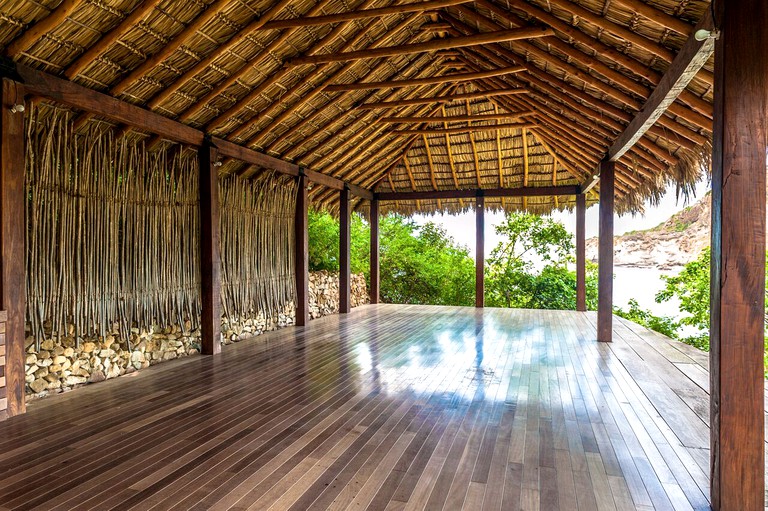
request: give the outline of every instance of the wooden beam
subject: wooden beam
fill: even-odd
[[[612,342],[613,276],[614,242],[614,200],[615,162],[605,160],[600,163],[600,173],[601,177],[599,213],[598,296],[597,340],[601,342]]]
[[[207,140],[198,149],[199,171],[200,219],[201,307],[201,353],[207,355],[215,355],[221,351],[221,322],[222,318],[221,295],[220,215],[218,181],[217,149]]]
[[[451,173],[455,187],[459,189],[459,184],[455,166],[454,158],[451,143],[449,133],[445,133],[445,138],[448,160],[450,167]],[[442,118],[445,119],[445,109],[444,104],[441,108],[443,116]],[[447,128],[447,122],[444,121],[444,128]]]
[[[129,30],[133,28],[138,22],[149,14],[163,0],[144,0],[134,8],[130,14],[123,19],[119,24],[105,34],[93,45],[68,66],[64,72],[66,78],[71,79],[78,75],[81,71],[91,64],[103,53],[107,50],[115,43]]]
[[[451,74],[447,75],[410,79],[390,81],[356,83],[329,85],[324,86],[324,91],[333,92],[374,89],[406,87],[446,83],[452,83],[464,81],[470,81],[489,77],[507,75],[521,72],[526,69],[521,66],[514,66],[509,67],[479,72]]]
[[[523,186],[526,187],[528,186],[529,165],[529,149],[528,144],[527,129],[523,128],[522,132],[523,166]],[[527,209],[527,198],[523,196],[523,209]]]
[[[366,103],[357,106],[356,109],[366,110],[377,109],[387,109],[411,105],[441,103],[449,103],[453,101],[468,99],[483,99],[498,96],[524,94],[529,92],[525,89],[512,89],[510,90],[493,90],[480,92],[457,94],[449,96],[418,98],[404,100]]]
[[[349,21],[374,18],[397,14],[435,10],[468,2],[472,0],[433,0],[422,2],[396,5],[380,8],[364,9],[319,16],[301,16],[296,18],[275,20],[270,21],[259,29],[263,30],[273,30],[305,27],[331,24]]]
[[[24,31],[6,47],[5,54],[12,57],[28,49],[44,35],[54,29],[79,7],[83,0],[64,0],[48,15]]]
[[[306,326],[310,321],[309,300],[309,264],[308,255],[309,251],[308,232],[308,179],[304,174],[297,177],[297,195],[295,211],[295,238],[294,254],[296,293],[296,311],[295,322],[296,326]]]
[[[429,143],[428,138],[426,134],[422,134],[422,138],[427,156],[430,175],[430,179],[434,190],[438,189],[436,181],[436,170],[435,170],[433,158]]]
[[[576,311],[586,311],[586,283],[585,226],[586,198],[586,194],[578,194],[576,197],[576,207],[575,211],[576,215]]]
[[[339,313],[349,313],[351,309],[351,254],[350,250],[351,242],[351,234],[350,225],[351,221],[350,212],[350,194],[348,189],[343,189],[339,191],[340,211],[340,235],[339,276]]]
[[[370,213],[369,217],[370,231],[370,258],[369,262],[370,270],[370,302],[373,304],[378,304],[380,299],[380,238],[379,234],[380,218],[379,202],[376,198],[370,201]]]
[[[497,159],[499,182],[499,188],[504,188],[505,186],[503,174],[503,162],[501,144],[500,130],[497,129],[495,132],[496,139],[497,155]],[[499,109],[498,104],[494,103],[494,110],[497,115],[499,113]]]
[[[419,43],[377,48],[367,48],[362,50],[306,56],[292,59],[288,62],[289,66],[313,65],[331,62],[342,62],[428,52],[450,48],[460,48],[502,42],[551,36],[555,33],[547,27],[530,27],[524,28],[480,33],[473,35],[445,38],[437,38],[423,43]]]
[[[563,196],[578,195],[581,188],[577,185],[561,185],[556,187],[550,186],[507,188],[483,189],[482,194],[485,198],[492,197],[518,197]],[[399,201],[422,200],[448,199],[471,198],[477,197],[478,189],[470,189],[468,190],[451,190],[429,191],[401,192],[378,192],[373,195],[381,201]]]
[[[654,22],[664,28],[668,28],[684,36],[694,33],[694,27],[683,20],[677,17],[668,14],[640,0],[615,0],[620,4],[624,5],[633,11]]]
[[[153,112],[63,79],[56,77],[21,64],[3,62],[0,66],[0,75],[20,81],[24,84],[27,92],[96,115],[105,117],[113,121],[153,133],[161,137],[184,144],[199,147],[204,143],[205,134],[201,131]],[[210,141],[217,149],[220,156],[228,157],[293,176],[298,176],[300,166],[214,136]],[[344,187],[344,181],[307,169],[306,174],[310,180],[337,189]],[[353,184],[347,184],[355,195],[369,200],[373,193]]]
[[[421,135],[431,135],[453,134],[470,133],[482,131],[508,130],[523,129],[536,127],[536,124],[530,123],[505,123],[493,125],[477,125],[444,129],[416,129],[394,130],[386,133],[390,135],[400,136]]]
[[[715,37],[711,37],[699,42],[695,37],[690,36],[671,64],[662,78],[638,113],[608,150],[607,155],[608,159],[616,161],[623,155],[650,129],[682,92],[699,71],[707,62],[714,51]],[[696,30],[714,30],[709,8],[697,26]]]
[[[478,189],[482,189],[482,184],[479,159],[477,150],[476,143],[473,132],[470,131],[468,134],[472,151],[475,169],[476,177],[476,182]],[[465,107],[468,117],[471,113],[469,100],[465,100]],[[498,133],[501,125],[497,123],[492,131]],[[472,128],[471,122],[468,123],[468,128]]]
[[[476,198],[476,205],[475,209],[476,221],[476,252],[475,257],[476,261],[475,288],[475,304],[476,308],[483,308],[485,291],[484,282],[484,262],[485,248],[484,239],[485,223],[484,219],[485,203],[483,194],[478,194]]]
[[[768,133],[768,59],[764,51],[768,45],[768,4],[763,0],[729,0],[715,2],[716,16],[721,32],[715,51],[714,124],[712,162],[711,293],[710,361],[711,437],[711,503],[714,511],[736,510],[745,511],[763,510],[765,482],[764,465],[764,329],[766,217],[766,137]]]
[[[521,112],[494,114],[464,115],[450,116],[430,117],[423,116],[413,117],[383,117],[377,120],[377,122],[393,124],[404,123],[435,123],[440,122],[445,123],[462,122],[483,121],[513,119],[518,119],[524,116],[534,114],[533,110]]]
[[[0,415],[14,416],[25,412],[25,333],[26,307],[25,240],[26,226],[24,213],[26,209],[25,186],[25,142],[24,113],[11,111],[15,104],[23,104],[25,91],[22,85],[3,78],[0,93],[0,209],[0,310],[8,312],[5,335],[5,387],[6,411]]]

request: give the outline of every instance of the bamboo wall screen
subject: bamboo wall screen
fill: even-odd
[[[168,326],[190,320],[194,329],[198,326],[200,306],[198,173],[195,151],[170,148],[147,153],[142,143],[130,143],[123,137],[116,141],[112,128],[99,130],[96,124],[83,134],[75,134],[70,112],[46,106],[30,108],[27,129],[27,317],[33,336],[63,335],[72,323],[77,337],[104,335],[117,329],[127,337],[131,327]],[[263,310],[269,315],[294,298],[292,209],[295,202],[295,186],[291,181],[265,173],[253,181],[228,178],[220,182],[223,272],[222,301],[227,315],[242,316]]]

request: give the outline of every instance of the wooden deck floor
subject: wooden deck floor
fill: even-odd
[[[345,316],[314,321],[307,329],[289,328],[226,348],[219,358],[197,357],[169,363],[138,373],[30,404],[28,414],[0,424],[0,509],[240,509],[509,510],[708,509],[708,411],[706,354],[618,320],[613,345],[596,343],[593,313],[380,305],[362,307]]]

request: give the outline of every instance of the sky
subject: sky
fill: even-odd
[[[695,196],[686,203],[683,198],[677,199],[674,186],[669,189],[657,206],[646,203],[644,214],[617,216],[615,220],[615,235],[619,235],[629,231],[649,229],[658,225],[680,210],[704,196],[709,187],[709,182],[702,181],[697,185]],[[431,221],[445,228],[448,234],[460,244],[465,245],[469,250],[473,258],[475,254],[475,218],[473,210],[457,215],[416,215],[412,218],[417,224],[422,225]],[[495,225],[503,221],[504,216],[502,212],[486,212],[485,247],[486,257],[490,256],[491,251],[499,243],[500,237],[495,234]],[[586,214],[586,238],[598,236],[598,212],[599,206],[597,204],[588,208]],[[575,235],[575,212],[554,212],[553,217],[563,223],[568,231]]]

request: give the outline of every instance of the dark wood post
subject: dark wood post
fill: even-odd
[[[220,229],[220,217],[217,162],[218,154],[216,149],[207,138],[198,151],[199,161],[199,179],[201,230],[200,240],[201,248],[200,260],[201,264],[201,350],[203,354],[212,355],[219,353],[221,349],[221,297],[220,292],[221,280]]]
[[[585,226],[586,198],[586,194],[577,194],[576,197],[576,311],[586,311],[586,272],[585,267],[586,263],[585,250]]]
[[[378,305],[380,297],[380,262],[379,257],[380,253],[379,226],[380,221],[379,204],[378,198],[370,201],[370,215],[369,219],[370,227],[370,302]]]
[[[476,289],[476,307],[480,308],[484,307],[484,224],[484,197],[479,191],[476,200]]]
[[[295,325],[300,326],[306,326],[309,322],[309,291],[308,232],[308,180],[302,172],[297,179],[297,195],[295,213],[295,271],[296,293],[296,312]]]
[[[597,339],[602,342],[612,342],[613,273],[614,241],[614,182],[615,166],[614,162],[605,160],[600,163],[600,184],[599,227],[599,257]]]
[[[0,403],[5,402],[5,406],[0,407],[0,417],[17,415],[25,412],[25,353],[24,349],[26,297],[25,288],[25,212],[26,208],[24,190],[25,162],[24,113],[15,109],[14,105],[24,105],[24,87],[17,83],[3,78],[0,120],[0,308],[7,312],[5,344],[0,343],[0,356],[5,358],[4,374],[0,374],[5,380],[5,387],[0,389]]]
[[[350,219],[350,194],[349,190],[346,186],[340,192],[340,246],[339,269],[339,313],[348,313],[351,309],[351,269],[350,265],[351,259],[350,247],[351,243]]]
[[[714,115],[712,170],[710,387],[711,393],[711,498],[713,510],[764,510],[764,377],[763,373],[766,223],[766,110],[768,106],[768,57],[764,54],[768,43],[768,4],[763,0],[721,0],[715,3],[716,13],[714,18],[722,33],[715,47]]]

